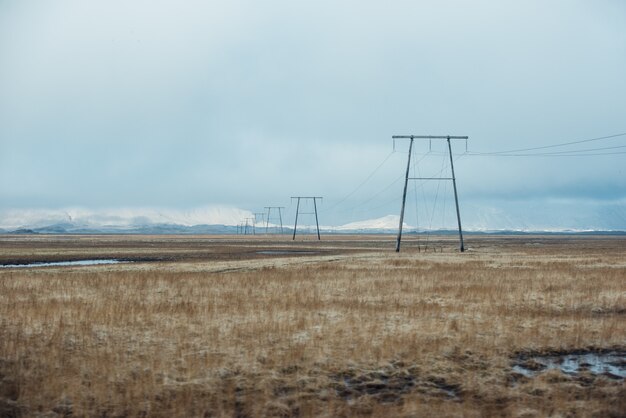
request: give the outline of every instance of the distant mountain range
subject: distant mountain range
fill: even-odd
[[[555,234],[590,234],[594,233],[611,234],[626,234],[626,231],[619,230],[587,229],[555,228],[546,229],[529,227],[530,228],[489,228],[482,225],[478,227],[472,224],[464,226],[464,232],[475,234],[515,234],[519,233],[528,234],[536,233]],[[388,215],[383,217],[379,218],[349,223],[341,226],[326,228],[329,232],[346,233],[397,233],[399,225],[399,215]],[[432,229],[428,230],[409,225],[403,221],[403,233],[427,233],[450,234],[456,234],[458,230],[445,228],[443,229]]]
[[[238,232],[237,226],[217,225],[200,225],[188,226],[172,224],[160,224],[140,225],[129,227],[118,227],[114,226],[100,227],[93,227],[70,224],[55,224],[47,226],[32,228],[21,228],[14,230],[0,230],[0,233],[11,234],[146,234],[150,235],[169,234],[234,234]]]
[[[210,207],[186,211],[146,209],[124,209],[93,211],[81,209],[53,210],[13,210],[0,214],[0,232],[9,233],[40,233],[44,234],[65,233],[83,234],[96,233],[157,234],[228,234],[237,232],[237,226],[242,220],[253,216],[250,211],[228,207]]]
[[[0,215],[0,233],[9,234],[233,234],[245,232],[239,226],[242,219],[254,217],[251,212],[236,208],[222,207],[215,207],[188,211],[127,210],[103,211],[70,210],[58,211],[14,211]],[[399,215],[388,215],[378,218],[353,222],[338,226],[319,226],[323,233],[367,233],[371,234],[386,233],[397,233],[399,221]],[[553,228],[549,229],[533,228],[488,228],[483,225],[489,225],[483,216],[480,227],[465,226],[464,233],[490,233],[501,234],[524,233],[570,233],[589,234],[593,233],[614,234],[622,234],[626,232],[618,230]],[[456,229],[441,229],[428,231],[403,223],[404,233],[456,233]],[[303,225],[298,228],[300,233],[313,232],[316,226]],[[293,229],[284,225],[284,233],[292,233]],[[275,233],[277,226],[269,225]],[[262,233],[266,230],[261,227],[258,232]],[[252,233],[251,225],[246,232]]]

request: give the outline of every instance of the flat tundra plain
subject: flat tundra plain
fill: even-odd
[[[572,236],[468,236],[466,253],[458,253],[455,236],[406,236],[401,253],[394,253],[394,236],[323,236],[320,242],[306,235],[294,242],[287,236],[11,236],[0,236],[0,264],[91,259],[121,259],[129,262],[107,265],[0,269],[0,416],[190,417],[321,416],[403,416],[626,417],[625,355],[626,351],[626,237]]]

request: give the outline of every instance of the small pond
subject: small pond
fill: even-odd
[[[567,374],[576,375],[584,371],[587,371],[594,375],[603,375],[615,379],[626,379],[626,352],[622,351],[609,351],[607,352],[586,352],[559,354],[543,355],[534,355],[521,357],[517,359],[512,368],[514,371],[527,377],[533,377],[548,370],[557,369]]]

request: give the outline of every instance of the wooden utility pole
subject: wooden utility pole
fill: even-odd
[[[262,213],[258,212],[253,214],[254,216],[254,228],[253,230],[255,235],[256,233],[256,227],[257,221],[260,216],[261,220],[261,225],[264,221],[265,214],[264,212]]]
[[[247,217],[249,218],[245,218],[245,230],[244,234],[248,234],[248,226],[250,225],[252,229],[252,234],[254,235],[256,234],[255,227],[255,218],[253,217]]]
[[[266,225],[265,230],[266,228],[266,234],[267,234],[269,230],[269,226],[271,210],[274,209],[278,211],[278,217],[280,225],[280,233],[283,234],[282,212],[283,208],[285,207],[264,207],[267,211],[266,220]]]
[[[297,199],[297,204],[295,220],[293,236],[292,240],[295,240],[296,233],[298,220],[298,216],[300,213],[299,209],[300,205],[300,200],[304,199],[313,200],[314,212],[312,213],[301,213],[304,214],[315,215],[318,240],[321,240],[319,226],[317,207],[316,203],[317,199],[322,199],[322,197],[312,196],[297,196],[295,197],[291,197],[291,199]]]
[[[450,141],[451,137],[447,136],[447,141],[449,153],[451,168],[452,179],[454,192],[458,225],[460,244],[460,251],[464,253],[464,244],[462,231],[460,214],[455,176],[453,161]]]
[[[412,148],[414,139],[415,138],[411,137],[410,142],[405,179],[400,216],[398,234],[396,244],[396,252],[400,252],[400,247],[402,232],[404,215],[405,211],[405,207],[407,191],[408,182],[410,169],[410,161],[412,152]]]

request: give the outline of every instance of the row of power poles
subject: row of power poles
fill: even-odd
[[[266,212],[262,212],[254,213],[254,217],[246,217],[237,227],[237,233],[245,235],[252,234],[255,236],[259,219],[265,224],[265,234],[269,234],[270,223],[271,219],[278,220],[280,234],[284,233],[282,214],[285,207],[277,206],[269,206],[265,208]],[[297,229],[299,215],[315,215],[317,237],[319,241],[321,239],[319,225],[319,220],[317,206],[317,201],[322,199],[322,197],[316,196],[295,196],[290,199],[296,199],[297,201],[294,227],[293,230],[293,240],[295,240]],[[300,204],[301,200],[308,200],[313,202],[314,212],[300,212]],[[274,216],[272,219],[272,213]]]
[[[468,136],[453,136],[449,135],[445,136],[421,135],[393,135],[392,140],[407,139],[410,141],[400,214],[398,233],[396,241],[396,252],[400,251],[401,242],[406,200],[407,190],[409,180],[432,181],[452,181],[454,193],[459,239],[460,244],[459,248],[462,253],[465,250],[463,236],[454,168],[454,161],[452,155],[452,151],[451,140],[468,140]],[[416,139],[423,140],[445,140],[447,144],[448,153],[450,161],[451,177],[410,177],[410,166],[413,144]],[[266,212],[260,213],[254,213],[254,217],[246,218],[238,227],[238,234],[256,234],[256,226],[260,216],[261,222],[265,222],[265,234],[269,233],[270,218],[273,210],[275,215],[277,214],[280,225],[280,233],[283,234],[282,211],[285,207],[274,206],[269,207],[265,207]],[[315,215],[317,238],[321,239],[319,227],[319,221],[317,207],[317,202],[323,198],[319,196],[292,196],[291,199],[297,201],[296,208],[295,220],[292,239],[295,240],[298,224],[299,215]],[[313,212],[300,212],[300,204],[302,200],[307,201],[312,201],[313,205]]]

